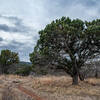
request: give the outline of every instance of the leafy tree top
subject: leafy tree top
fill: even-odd
[[[0,56],[0,64],[6,66],[8,66],[14,63],[18,63],[19,61],[18,53],[12,52],[11,51],[7,49],[8,50],[2,50]]]
[[[41,58],[46,58],[46,60],[48,60],[52,62],[54,62],[55,65],[56,63],[59,67],[60,68],[64,69],[67,73],[73,77],[76,75],[79,76],[79,71],[83,65],[84,65],[86,61],[93,58],[98,55],[100,55],[100,19],[94,20],[90,22],[86,21],[85,22],[79,19],[74,19],[72,20],[68,17],[63,17],[60,19],[56,19],[58,20],[53,21],[44,28],[46,29],[44,29],[39,32],[40,38],[38,41],[33,53],[31,54],[30,55],[30,60],[31,60],[33,64],[39,56]]]

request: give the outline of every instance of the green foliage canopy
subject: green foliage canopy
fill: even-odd
[[[9,68],[9,66],[15,63],[18,63],[19,61],[18,53],[12,52],[9,50],[2,50],[0,56],[0,65],[2,72],[3,73],[7,73],[7,71]]]
[[[60,19],[56,19],[58,20],[53,21],[44,28],[46,29],[39,31],[40,38],[38,41],[33,53],[30,54],[30,59],[33,64],[35,63],[37,59],[35,59],[40,57],[41,59],[45,58],[50,61],[54,64],[58,66],[56,67],[59,68],[64,69],[72,78],[73,76],[73,84],[78,84],[78,75],[80,78],[80,74],[79,71],[84,64],[89,60],[94,58],[98,55],[100,55],[100,19],[94,20],[90,22],[86,21],[85,22],[79,19],[76,19],[72,20],[68,17],[63,17]]]

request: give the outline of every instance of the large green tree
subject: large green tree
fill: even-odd
[[[90,22],[85,21],[85,22],[79,19],[76,19],[72,20],[69,18],[63,17],[60,19],[56,19],[58,20],[53,21],[45,27],[45,29],[40,31],[39,33],[40,37],[34,50],[33,53],[30,54],[30,59],[33,64],[38,60],[37,58],[42,57],[54,64],[59,68],[63,69],[71,76],[73,80],[73,84],[78,84],[78,78],[79,76],[81,80],[83,80],[81,76],[80,70],[83,65],[89,60],[94,58],[98,55],[100,55],[100,19],[94,20]]]
[[[10,68],[10,65],[20,62],[19,61],[18,53],[13,52],[9,50],[1,50],[0,59],[0,66],[2,73],[6,73],[4,74],[8,73],[8,69]]]

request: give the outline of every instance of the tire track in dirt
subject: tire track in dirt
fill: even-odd
[[[15,92],[11,93],[11,89],[12,91],[14,87],[15,88],[22,92],[23,93],[27,96],[29,96],[34,100],[47,100],[39,96],[34,92],[25,88],[25,86],[24,88],[22,83],[19,83],[19,81],[15,81],[9,82],[11,80],[4,80],[5,81],[2,83],[6,83],[3,89],[4,89],[4,91],[2,95],[3,95],[2,100],[16,100],[12,98],[14,97],[13,94]],[[5,98],[5,96],[6,96],[6,97]],[[0,100],[1,100],[1,99],[0,98]]]
[[[31,97],[36,100],[46,100],[41,97],[37,95],[35,95],[37,94],[33,92],[29,90],[28,90],[22,86],[20,85],[18,85],[17,88],[19,90],[27,95],[29,95]]]

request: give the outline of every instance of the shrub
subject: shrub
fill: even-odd
[[[25,76],[29,75],[32,70],[32,67],[30,66],[26,66],[28,67],[24,67],[20,69],[18,69],[15,73],[15,74]]]

